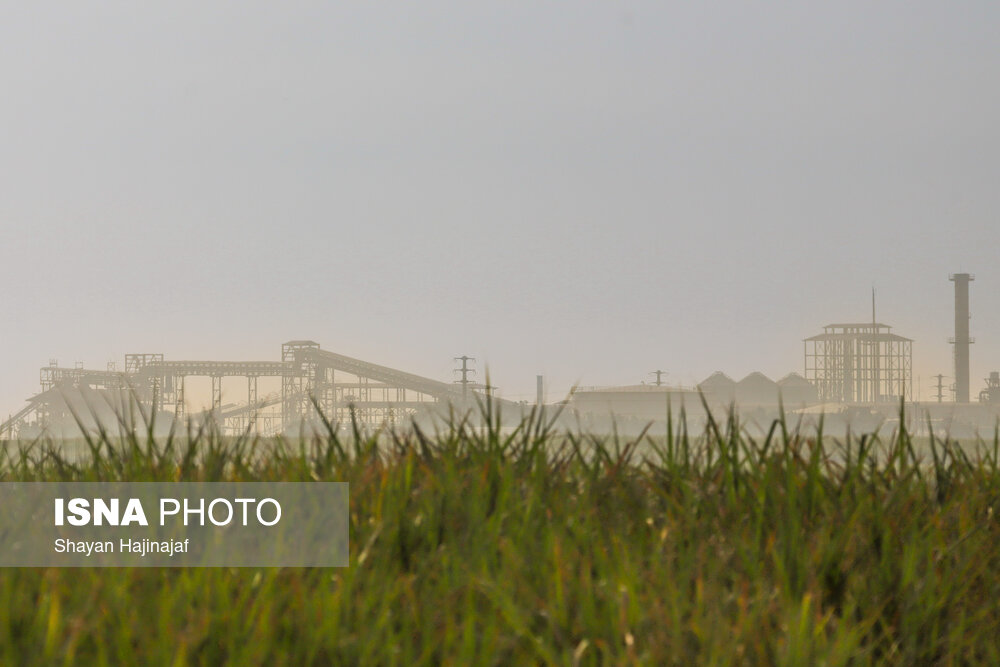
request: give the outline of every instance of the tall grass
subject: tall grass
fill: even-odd
[[[67,457],[54,442],[8,443],[0,457],[0,480],[348,481],[351,486],[351,565],[340,569],[8,569],[0,571],[0,664],[517,664],[1000,664],[1000,529],[995,516],[1000,488],[997,442],[980,444],[971,452],[931,436],[929,457],[919,457],[905,429],[883,439],[867,434],[836,439],[775,421],[765,438],[749,438],[734,413],[709,421],[703,433],[689,436],[685,419],[672,419],[667,437],[626,439],[556,429],[544,414],[533,413],[511,431],[487,405],[479,425],[458,414],[433,434],[420,429],[366,433],[356,425],[344,431],[328,423],[325,436],[295,439],[224,438],[210,428],[158,441],[146,435],[100,433],[88,438],[84,457]]]

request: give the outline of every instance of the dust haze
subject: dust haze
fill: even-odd
[[[312,3],[207,5],[182,1],[159,7],[119,3],[0,7],[0,179],[0,271],[6,316],[0,343],[0,410],[4,438],[110,419],[130,405],[162,422],[215,415],[231,428],[277,432],[317,406],[346,421],[353,410],[372,424],[403,419],[440,404],[488,398],[512,414],[542,403],[594,425],[643,425],[682,405],[691,412],[736,401],[744,414],[765,424],[779,405],[805,419],[832,413],[862,423],[890,420],[902,400],[932,413],[932,427],[970,433],[993,423],[1000,394],[1000,272],[996,271],[1000,168],[1000,8],[994,3],[839,3],[827,7],[733,2],[698,8],[679,3],[588,3],[570,8],[492,3],[335,7]],[[969,275],[966,310],[962,305],[955,276]]]

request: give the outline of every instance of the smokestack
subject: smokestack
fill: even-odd
[[[537,392],[536,403],[539,407],[543,405],[543,375],[536,375]]]
[[[974,281],[974,276],[966,273],[952,274],[949,279],[955,283],[955,336],[951,341],[954,345],[955,375],[955,401],[961,403],[967,403],[970,399],[970,371],[969,367],[970,353],[969,347],[973,340],[969,335],[969,325],[971,316],[969,309],[969,282]]]

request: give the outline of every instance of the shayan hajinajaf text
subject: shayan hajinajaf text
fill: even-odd
[[[160,541],[148,539],[130,539],[124,538],[119,540],[119,553],[130,553],[143,557],[151,553],[163,553],[171,557],[176,553],[188,553],[189,539],[181,540],[166,540]],[[95,553],[115,553],[115,545],[113,540],[95,541],[79,541],[60,538],[54,541],[54,552],[59,553],[77,553],[89,556]]]

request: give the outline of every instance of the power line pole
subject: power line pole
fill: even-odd
[[[669,374],[665,371],[660,370],[656,370],[648,374],[655,375],[656,379],[655,384],[657,387],[662,386],[662,376]]]
[[[937,386],[936,384],[937,392],[936,396],[938,404],[939,403],[943,402],[943,390],[944,392],[943,383],[944,374],[939,374],[935,376],[937,380]]]
[[[462,365],[461,368],[454,369],[453,372],[461,372],[461,380],[457,380],[454,382],[462,385],[463,398],[467,398],[467,390],[469,382],[468,377],[470,373],[475,374],[475,369],[469,367],[467,362],[471,361],[475,362],[475,358],[469,357],[464,355],[459,357],[455,357],[453,361],[461,361]]]

